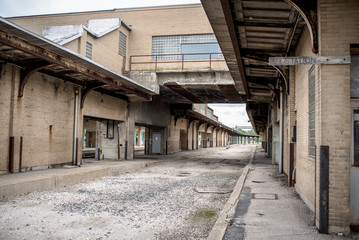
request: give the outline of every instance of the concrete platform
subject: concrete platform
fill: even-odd
[[[48,190],[94,180],[106,176],[124,174],[122,173],[132,172],[156,163],[158,161],[142,159],[144,160],[124,161],[112,161],[108,160],[102,161],[90,161],[84,164],[80,167],[73,166],[43,170],[42,170],[19,173],[0,175],[0,200],[16,196],[22,194],[26,194],[31,192]]]
[[[309,240],[316,239],[320,240],[335,239],[357,239],[357,236],[341,236],[320,234],[314,225],[314,214],[299,197],[293,187],[288,187],[286,177],[278,172],[278,165],[271,165],[271,158],[266,158],[264,150],[258,146],[252,165],[249,165],[250,169],[241,192],[234,216],[231,220],[223,240],[241,240],[245,239],[252,240],[252,239],[261,240],[271,239],[278,240],[285,240],[289,239],[296,240]]]

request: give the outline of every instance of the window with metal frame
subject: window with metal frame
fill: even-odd
[[[164,55],[170,54],[167,56],[160,56],[156,59],[163,60],[174,60],[181,59],[182,56],[179,54],[191,54],[185,56],[185,59],[209,59],[210,57],[210,53],[220,53],[221,51],[214,34],[194,34],[190,35],[182,35],[160,36],[152,36],[152,55]],[[210,58],[222,58],[222,54],[214,54]],[[192,53],[205,53],[196,55]]]
[[[125,34],[120,31],[119,34],[119,52],[118,50],[119,55],[124,57],[126,56],[126,52],[127,36]]]
[[[315,103],[315,67],[312,67],[309,71],[309,156],[313,158],[317,157],[316,156],[315,134],[315,116],[316,112]]]
[[[88,42],[86,42],[86,57],[90,59],[92,59],[92,44]]]

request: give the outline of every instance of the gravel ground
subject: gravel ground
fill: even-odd
[[[228,149],[224,148],[203,149],[196,151],[184,152],[167,156],[159,156],[160,163],[133,173],[111,176],[87,183],[80,184],[51,191],[37,192],[31,194],[10,199],[0,202],[0,239],[147,239],[205,239],[209,233],[230,194],[199,193],[193,190],[197,187],[206,188],[233,188],[243,169],[252,156],[255,146],[233,146]]]

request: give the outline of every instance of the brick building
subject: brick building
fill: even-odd
[[[288,176],[288,185],[294,185],[299,195],[315,213],[316,225],[321,232],[339,232],[350,233],[350,225],[359,225],[358,125],[358,55],[359,27],[359,2],[354,0],[337,1],[331,0],[303,1],[219,1],[201,0],[213,28],[234,80],[242,82],[247,101],[247,112],[256,131],[262,135],[268,157],[272,157],[273,163],[279,164],[279,170]],[[284,64],[278,64],[274,58],[280,57]],[[288,57],[301,57],[305,58],[288,59]]]
[[[14,172],[41,169],[69,163],[82,164],[82,157],[94,157],[98,159],[132,159],[135,153],[160,154],[168,154],[184,150],[190,150],[206,147],[226,146],[230,137],[243,135],[220,123],[206,104],[213,102],[241,102],[242,98],[237,93],[227,94],[237,86],[231,78],[208,20],[201,5],[191,5],[145,8],[22,17],[1,19],[0,38],[1,93],[0,102],[3,110],[0,116],[2,122],[1,149],[5,154],[0,159],[0,173]],[[201,104],[205,112],[197,111],[193,103]],[[199,46],[203,47],[199,55],[192,51]]]

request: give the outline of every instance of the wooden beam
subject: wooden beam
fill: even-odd
[[[269,60],[269,65],[278,66],[300,65],[304,65],[306,64],[310,65],[317,64],[350,64],[351,60],[351,59],[350,55],[346,56],[326,56],[328,57],[320,56],[310,56],[290,57],[270,57]]]

